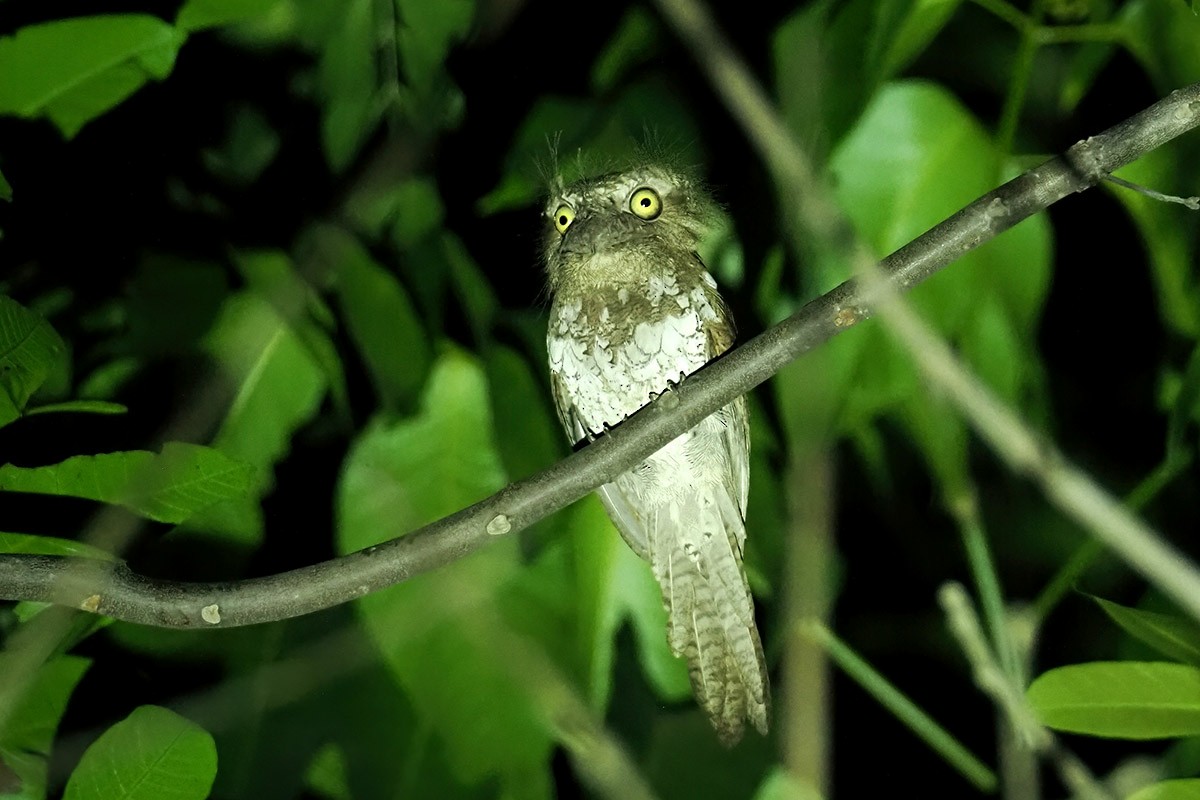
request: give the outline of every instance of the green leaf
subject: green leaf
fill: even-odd
[[[225,268],[211,262],[187,260],[171,254],[152,253],[143,259],[128,289],[126,335],[122,344],[122,352],[155,357],[189,355],[195,352],[197,344],[212,326],[229,291]]]
[[[314,758],[306,773],[306,784],[312,791],[330,800],[352,800],[352,794],[349,787],[345,753],[337,745],[331,744],[321,749]]]
[[[1056,730],[1102,737],[1141,740],[1200,735],[1200,669],[1180,664],[1149,662],[1092,662],[1053,669],[1038,677],[1027,690],[1027,699],[1043,723]]]
[[[187,0],[180,10],[176,19],[176,25],[180,30],[188,32],[240,22],[264,16],[271,12],[280,0]]]
[[[1162,781],[1143,788],[1128,796],[1125,800],[1200,800],[1200,779],[1188,778]]]
[[[0,39],[0,114],[14,114],[28,118],[48,116],[68,138],[74,135],[84,124],[121,102],[151,78],[161,80],[169,74],[185,34],[159,19],[148,15],[129,14],[72,18],[20,28],[13,36]]]
[[[336,407],[349,419],[349,404],[344,373],[336,348],[327,330],[335,327],[335,316],[319,294],[301,275],[290,257],[283,252],[272,250],[241,251],[234,256],[235,264],[252,290],[275,307],[280,320],[287,325],[309,354],[313,362],[320,366]]]
[[[341,172],[347,168],[379,120],[376,98],[379,87],[379,76],[375,61],[377,48],[372,4],[370,0],[350,0],[331,21],[334,26],[332,35],[326,45],[318,66],[318,83],[323,101],[323,111],[321,131],[326,157],[333,172]]]
[[[449,263],[452,285],[477,341],[482,344],[491,340],[492,327],[499,312],[500,307],[490,284],[461,241],[451,233],[447,232],[441,237],[442,252]]]
[[[1200,19],[1193,10],[1174,0],[1131,0],[1122,5],[1119,19],[1126,31],[1127,46],[1153,79],[1155,87],[1164,94],[1179,87],[1200,80],[1200,48],[1195,47],[1200,35]]]
[[[1103,611],[1127,633],[1167,656],[1200,667],[1200,625],[1185,617],[1146,611],[1117,604],[1098,597],[1091,596]]]
[[[1200,335],[1200,288],[1194,279],[1193,268],[1197,239],[1193,218],[1196,212],[1150,198],[1138,192],[1123,188],[1113,188],[1116,197],[1124,206],[1138,228],[1148,255],[1162,321],[1180,335],[1193,339]],[[1181,192],[1186,195],[1194,194],[1194,181],[1200,174],[1194,163],[1198,150],[1185,139],[1173,147],[1156,149],[1116,173],[1120,178],[1164,192]]]
[[[383,408],[394,411],[412,408],[426,379],[433,358],[421,320],[405,289],[394,275],[379,265],[357,239],[345,230],[324,225],[314,232],[317,246],[334,267],[334,291],[348,331],[367,367]]]
[[[253,466],[232,459],[215,449],[186,443],[168,442],[159,454],[146,451],[128,451],[69,458],[57,464],[43,467],[23,468],[8,464],[0,466],[0,490],[82,498],[120,505],[138,514],[160,522],[179,523],[219,501],[246,495],[252,484]]]
[[[658,38],[658,26],[653,15],[642,6],[633,6],[624,15],[618,27],[593,65],[591,73],[591,84],[594,93],[601,94],[612,90],[626,74],[645,62],[654,54]]]
[[[542,196],[546,190],[545,181],[539,175],[534,165],[547,163],[551,151],[547,132],[554,132],[553,141],[557,143],[557,152],[563,156],[563,163],[551,165],[557,170],[570,167],[576,160],[565,158],[584,144],[586,132],[592,127],[599,114],[599,110],[595,102],[563,97],[540,97],[526,116],[514,138],[514,142],[506,158],[503,176],[498,185],[476,203],[479,211],[483,216],[526,206]],[[571,174],[564,174],[564,180],[571,180]]]
[[[218,320],[206,338],[205,347],[219,363],[235,390],[232,402],[212,445],[225,454],[255,468],[251,491],[212,508],[191,521],[191,526],[207,534],[215,534],[244,546],[257,546],[264,530],[260,500],[273,486],[273,466],[287,455],[294,432],[317,414],[327,386],[323,371],[275,308],[255,292],[243,292],[228,298]]]
[[[56,730],[73,691],[91,664],[89,659],[67,655],[59,656],[41,665],[29,683],[25,684],[14,674],[13,655],[0,655],[0,675],[6,675],[4,689],[17,691],[16,704],[0,713],[4,720],[0,728],[0,775],[6,766],[14,773],[20,785],[15,795],[4,794],[0,796],[33,800],[45,797],[48,760]]]
[[[595,709],[606,708],[611,693],[616,634],[626,618],[632,623],[638,648],[638,656],[647,679],[665,701],[679,702],[692,695],[685,662],[671,653],[666,637],[667,621],[660,590],[648,566],[630,550],[611,523],[598,499],[593,496],[582,501],[564,514],[563,527],[572,547],[575,599],[578,609],[580,640],[590,695]]]
[[[0,532],[0,552],[47,555],[82,557],[112,561],[120,560],[111,553],[82,542],[54,537],[15,533]]]
[[[53,373],[66,369],[67,352],[65,343],[48,323],[39,315],[6,296],[0,294],[0,427],[16,419],[32,395]]]
[[[486,350],[486,366],[493,417],[497,420],[496,437],[498,448],[507,473],[514,479],[522,479],[550,466],[566,452],[565,439],[550,407],[548,388],[536,379],[528,362],[516,351],[502,345],[494,345]]]
[[[945,25],[958,7],[962,0],[909,0],[899,4],[878,3],[879,17],[878,25],[890,39],[882,49],[883,54],[879,64],[882,78],[891,78],[911,63],[929,44]]]
[[[11,201],[13,196],[13,190],[11,185],[1,171],[0,173],[0,199],[7,201]]]
[[[63,800],[205,800],[212,786],[217,771],[217,752],[210,734],[184,717],[162,707],[146,705],[138,708],[124,720],[112,726],[87,749],[67,783]]]
[[[521,786],[531,772],[543,772],[552,741],[537,711],[537,688],[516,666],[515,642],[529,641],[513,632],[499,611],[506,605],[507,586],[524,574],[517,537],[502,537],[483,550],[440,569],[361,599],[356,606],[397,682],[446,747],[448,759],[460,780],[471,785],[496,775],[506,784]],[[506,480],[493,443],[486,381],[479,365],[461,352],[449,350],[436,361],[417,416],[391,425],[377,421],[357,440],[346,461],[337,495],[337,545],[341,554],[361,549],[462,508],[503,487]]]
[[[119,403],[100,400],[81,399],[26,408],[25,414],[29,416],[50,413],[85,413],[105,415],[115,415],[127,413],[129,408]]]
[[[839,201],[863,237],[881,257],[907,242],[991,188],[1001,171],[997,151],[978,122],[943,87],[907,80],[885,85],[835,152],[831,161]],[[960,263],[912,291],[911,300],[924,317],[965,354],[987,383],[1009,400],[1029,405],[1028,394],[1037,387],[1036,324],[1049,284],[1051,243],[1045,219],[1030,219],[961,259]],[[942,481],[963,480],[966,463],[966,436],[956,416],[933,411],[904,352],[877,326],[850,332],[824,349],[822,382],[828,385],[827,399],[840,404],[841,430],[856,431],[882,413],[897,409]],[[825,290],[850,277],[846,263],[817,258],[815,287]],[[811,373],[798,366],[798,380],[812,380]],[[977,298],[975,303],[962,303],[962,297]]]
[[[395,0],[398,14],[397,47],[404,84],[401,88],[401,102],[407,107],[410,120],[421,129],[434,130],[454,123],[461,99],[457,90],[449,81],[444,66],[451,47],[466,35],[471,23],[475,8],[474,0]]]
[[[803,781],[781,766],[772,768],[760,785],[754,796],[754,800],[822,800],[822,795],[814,786]]]
[[[232,114],[223,143],[218,147],[205,149],[202,153],[205,165],[213,173],[229,183],[240,188],[248,187],[256,182],[274,161],[282,146],[282,137],[263,112],[253,105],[243,104],[238,106]]]

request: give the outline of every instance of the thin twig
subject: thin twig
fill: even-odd
[[[1185,197],[1165,194],[1129,181],[1113,175],[1108,175],[1105,179],[1112,183],[1137,192],[1155,200],[1183,205],[1192,210],[1200,210],[1200,197],[1195,196]]]

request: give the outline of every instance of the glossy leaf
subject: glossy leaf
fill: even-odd
[[[1095,662],[1056,668],[1040,675],[1027,690],[1027,699],[1043,723],[1056,730],[1102,737],[1140,740],[1200,735],[1200,669],[1180,664],[1151,662]]]
[[[70,138],[85,124],[122,101],[150,79],[162,80],[170,73],[184,35],[166,22],[148,15],[128,14],[65,19],[26,27],[0,41],[0,112],[30,118],[46,115]]]
[[[217,753],[211,735],[181,715],[159,706],[140,706],[124,720],[111,727],[87,749],[67,783],[64,800],[203,800],[208,797],[217,769]]]
[[[8,464],[0,466],[0,490],[77,497],[120,505],[147,518],[162,522],[180,523],[220,501],[244,496],[251,488],[254,471],[252,466],[233,459],[215,449],[184,443],[167,443],[159,454],[146,451],[129,451],[87,456],[75,456],[52,466],[24,468]]]
[[[1127,633],[1167,656],[1200,667],[1200,625],[1185,617],[1141,610],[1120,605],[1098,597],[1092,597],[1102,610]]]
[[[6,296],[0,294],[0,427],[16,419],[33,394],[54,372],[66,369],[66,345],[50,325],[39,315]]]

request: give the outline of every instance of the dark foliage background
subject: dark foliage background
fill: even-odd
[[[732,222],[706,255],[745,334],[754,334],[846,276],[822,251],[788,252],[774,186],[683,46],[649,6],[621,3],[322,0],[59,3],[0,1],[0,42],[0,169],[12,195],[0,204],[0,293],[45,318],[69,348],[23,411],[73,398],[122,404],[126,414],[26,413],[0,428],[0,463],[33,470],[79,455],[161,449],[167,441],[195,442],[254,470],[234,491],[168,520],[64,482],[56,493],[32,492],[15,470],[0,476],[0,550],[44,550],[21,533],[69,540],[128,527],[121,554],[146,573],[179,579],[229,579],[280,572],[398,535],[546,466],[566,453],[546,398],[540,196],[548,139],[558,136],[561,168],[576,170],[576,151],[617,164],[648,136],[704,172]],[[778,690],[775,734],[723,752],[690,699],[682,667],[666,650],[655,587],[591,499],[455,567],[313,617],[237,631],[178,633],[116,623],[77,634],[68,644],[83,677],[46,681],[62,719],[38,747],[0,738],[0,797],[92,796],[70,775],[100,733],[147,703],[171,708],[216,738],[216,798],[575,797],[602,790],[604,764],[564,726],[564,695],[591,711],[661,798],[814,796],[784,780],[791,707],[809,701]],[[1063,664],[1150,656],[1081,592],[1163,612],[1170,609],[1123,565],[1095,552],[1073,573],[1086,537],[977,445],[923,387],[902,352],[872,324],[794,365],[756,395],[749,563],[777,690],[790,657],[791,600],[787,565],[812,452],[834,474],[829,627],[984,762],[996,765],[997,719],[945,625],[935,597],[944,581],[974,582],[954,501],[975,496],[1005,600],[1031,634],[1023,680]],[[827,164],[839,201],[866,241],[882,256],[1007,177],[1200,78],[1200,20],[1180,0],[853,2],[716,5],[720,27],[773,92],[795,134]],[[1197,554],[1193,408],[1169,418],[1195,377],[1184,374],[1200,331],[1194,216],[1121,189],[1105,188],[1072,198],[992,243],[913,295],[918,308],[1006,399],[1118,496],[1142,486],[1145,517],[1187,553]],[[973,796],[978,790],[842,671],[834,671],[820,734],[831,752],[825,784],[834,797],[860,797],[900,787],[928,796]],[[149,15],[180,38],[136,45],[57,96],[85,95],[97,107],[68,119],[26,97],[42,65],[88,59],[84,45],[45,46],[27,63],[14,56],[23,30],[98,14]],[[1196,775],[1195,739],[1144,743],[1065,737],[1101,780],[1136,763],[1143,781]],[[1171,143],[1121,174],[1165,192],[1196,193],[1195,138]],[[0,636],[15,637],[39,615],[27,605],[0,608]],[[112,72],[131,66],[144,84],[120,98]],[[1046,767],[1044,792],[1065,793]],[[215,16],[185,25],[188,8]]]

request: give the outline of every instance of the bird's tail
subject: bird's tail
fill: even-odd
[[[713,496],[702,493],[689,503],[675,502],[659,511],[676,519],[656,521],[650,546],[652,566],[662,590],[668,617],[668,637],[672,652],[687,659],[693,692],[725,745],[731,746],[741,739],[746,718],[764,735],[768,728],[769,684],[761,645],[754,618],[754,607],[742,562],[744,524],[740,513],[722,491]]]

